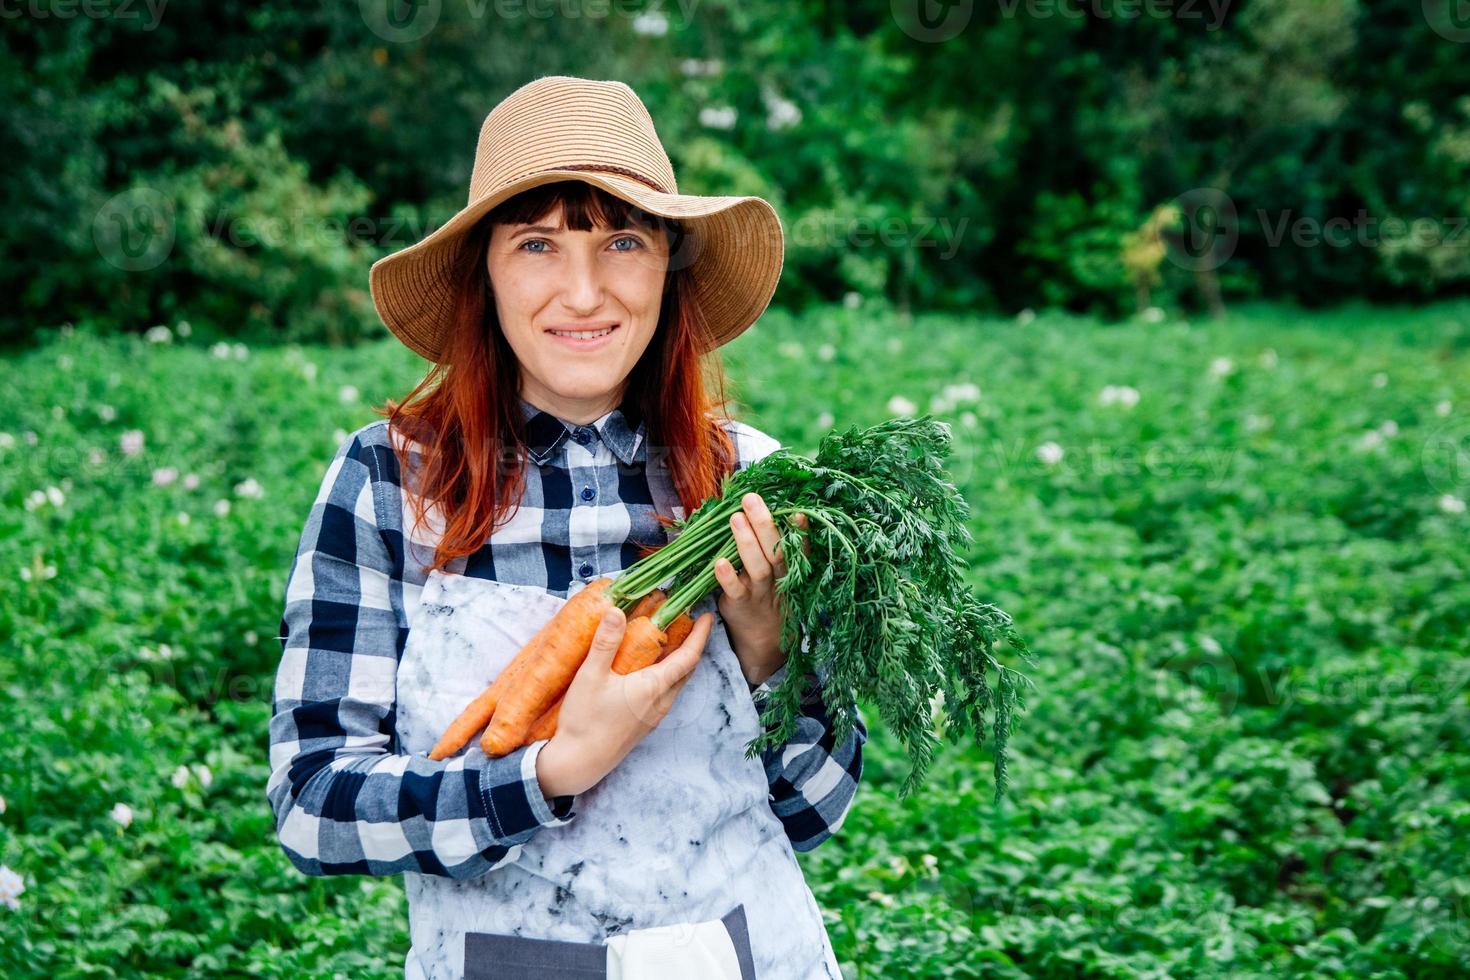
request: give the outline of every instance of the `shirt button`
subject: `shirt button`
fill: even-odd
[[[585,501],[590,501],[594,499],[596,495],[596,491],[592,486],[587,486],[582,489],[580,493],[581,499]]]
[[[589,579],[593,576],[594,568],[590,563],[584,562],[580,566],[578,570],[580,576],[585,579]]]
[[[587,427],[577,427],[572,434],[572,438],[579,444],[584,446],[589,444],[592,440],[593,434]]]

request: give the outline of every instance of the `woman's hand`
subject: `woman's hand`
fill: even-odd
[[[747,493],[742,498],[742,512],[732,516],[730,521],[743,567],[738,574],[730,562],[719,558],[715,563],[715,576],[723,591],[716,605],[725,623],[730,640],[748,683],[761,683],[785,663],[788,655],[779,648],[784,604],[774,585],[786,572],[779,548],[780,534],[769,510],[759,494]],[[798,513],[793,521],[799,526],[806,527],[806,516]]]
[[[611,771],[641,739],[656,728],[691,675],[704,650],[715,617],[709,613],[700,616],[683,644],[667,653],[657,662],[626,675],[614,672],[611,666],[626,629],[626,616],[614,607],[604,615],[587,654],[565,693],[554,734],[536,758],[537,778],[546,797],[578,794],[592,787]]]

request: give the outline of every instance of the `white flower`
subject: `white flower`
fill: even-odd
[[[815,424],[818,429],[827,430],[831,429],[835,423],[835,419],[832,413],[828,411],[823,411],[817,418]]]
[[[170,467],[155,468],[152,472],[152,483],[156,486],[168,486],[175,482],[178,476],[178,472],[176,468]]]
[[[198,488],[200,481],[197,474],[190,473],[183,478],[182,485],[185,489],[192,490]]]
[[[181,789],[187,784],[190,777],[190,771],[187,766],[180,764],[173,773],[170,780],[174,787]]]
[[[9,449],[15,447],[15,437],[10,432],[0,432],[0,449]]]
[[[145,339],[151,343],[166,343],[172,340],[172,332],[166,325],[157,325],[150,328],[145,333]]]
[[[6,802],[4,797],[0,795],[0,815],[3,815],[6,811]]]
[[[255,645],[258,641],[258,635],[253,629],[245,633],[243,638],[247,645]]]
[[[1136,405],[1140,397],[1138,391],[1130,386],[1107,385],[1101,390],[1098,400],[1104,406],[1118,404],[1130,409]]]
[[[232,353],[236,360],[245,360],[248,356],[249,351],[245,344],[236,342],[232,347]]]
[[[1267,348],[1261,352],[1259,359],[1259,363],[1263,368],[1274,369],[1278,363],[1278,356],[1274,348]]]
[[[1397,435],[1399,430],[1397,423],[1393,420],[1384,420],[1377,429],[1385,437],[1392,437]]]
[[[830,361],[835,357],[835,347],[829,343],[823,343],[818,347],[816,352],[818,359],[825,362]]]
[[[895,900],[891,895],[875,890],[868,892],[867,897],[871,900],[876,902],[888,908],[892,908],[895,904]]]
[[[134,815],[132,810],[126,803],[118,802],[114,806],[109,813],[110,817],[121,826],[125,828],[131,824]]]
[[[892,414],[896,416],[911,416],[917,411],[917,407],[914,402],[900,395],[894,395],[887,403],[887,410]]]
[[[195,772],[202,787],[207,788],[212,784],[212,774],[207,765],[200,764],[195,766]]]
[[[680,71],[687,77],[710,76],[719,74],[723,68],[723,62],[719,59],[702,60],[694,58],[687,58],[680,61]]]
[[[38,435],[33,431],[27,430],[23,432],[23,440],[30,446],[36,446],[38,443]]]
[[[29,511],[45,505],[48,500],[44,491],[38,489],[31,492],[27,497],[24,503],[25,509]]]
[[[339,390],[339,400],[344,403],[349,403],[357,401],[359,397],[359,391],[357,387],[352,385],[343,385]]]
[[[1036,314],[1031,308],[1025,308],[1018,313],[1016,319],[1019,324],[1023,325],[1027,325],[1033,322],[1036,318]]]
[[[1064,449],[1054,441],[1047,441],[1038,446],[1036,452],[1037,457],[1044,465],[1053,466],[1061,462],[1064,455]]]
[[[652,36],[664,36],[668,30],[668,20],[665,14],[658,11],[650,11],[638,15],[633,21],[633,29],[637,34]]]
[[[345,442],[348,437],[348,433],[345,429],[338,428],[333,431],[332,438],[336,444],[340,445],[341,443]]]
[[[921,860],[925,868],[932,874],[937,875],[938,861],[937,857],[929,852],[922,855]]]
[[[1450,494],[1444,494],[1439,498],[1438,503],[1439,509],[1446,514],[1461,514],[1465,513],[1467,505],[1463,499]]]
[[[20,906],[19,897],[25,890],[25,884],[23,878],[7,866],[0,864],[0,903],[12,910],[17,910]]]
[[[182,511],[177,513],[176,517],[180,525],[187,526],[191,520],[191,514]]]
[[[1162,322],[1166,317],[1165,311],[1156,306],[1151,306],[1142,311],[1141,317],[1144,322],[1152,324]]]
[[[58,573],[57,567],[53,564],[47,564],[43,569],[44,576],[48,579],[52,579],[56,577]]]
[[[22,580],[28,582],[32,580],[32,571],[30,567],[26,566],[22,566],[19,573]]]
[[[107,404],[99,404],[96,409],[98,415],[101,420],[105,422],[111,422],[115,420],[117,413],[115,407]]]
[[[229,499],[218,499],[213,506],[213,511],[216,516],[221,517],[225,517],[229,515],[231,507]]]
[[[863,304],[863,298],[862,294],[856,291],[849,291],[844,294],[843,302],[844,307],[848,309],[857,309]]]
[[[239,496],[253,498],[259,498],[263,496],[263,490],[260,484],[252,477],[245,480],[235,486],[235,493]]]
[[[1358,445],[1360,449],[1368,450],[1375,449],[1382,445],[1383,441],[1383,436],[1379,430],[1367,430],[1360,437],[1358,441]]]
[[[1375,373],[1371,380],[1373,388],[1384,388],[1388,383],[1388,375],[1384,372],[1380,371]]]
[[[962,425],[968,428],[975,428],[978,424],[978,419],[974,412],[967,411],[958,416]]]
[[[1235,367],[1233,359],[1227,356],[1218,356],[1213,358],[1209,366],[1209,373],[1212,377],[1221,378],[1228,375],[1234,371]]]
[[[128,456],[134,456],[143,450],[145,439],[141,430],[129,430],[120,436],[120,447],[123,453]]]
[[[305,379],[310,382],[315,381],[318,371],[318,366],[313,362],[308,361],[301,364],[301,370]]]
[[[159,645],[157,653],[159,658],[166,660],[171,659],[173,655],[172,646],[166,643],[163,643]]]
[[[1452,403],[1448,400],[1442,400],[1435,405],[1435,412],[1437,416],[1444,417],[1449,415],[1452,410]]]
[[[192,329],[190,323],[186,320],[180,320],[175,329],[178,336],[183,337],[187,337],[191,335]]]
[[[805,350],[801,344],[791,341],[781,343],[778,347],[778,352],[787,357],[793,359],[800,359],[805,355]]]
[[[99,448],[94,448],[89,451],[88,458],[89,463],[94,466],[102,466],[105,462],[105,456]]]
[[[224,359],[228,359],[231,355],[231,348],[229,343],[221,341],[211,345],[210,350],[212,355],[217,358]]]
[[[774,131],[797,125],[802,120],[802,112],[796,104],[774,93],[765,93],[765,99],[768,111],[767,122],[767,128]]]
[[[715,107],[711,106],[702,108],[699,113],[699,123],[707,128],[723,130],[730,130],[735,126],[738,116],[737,110],[730,106]]]
[[[55,507],[61,507],[65,501],[65,495],[59,487],[53,485],[46,488],[45,494],[50,503]]]

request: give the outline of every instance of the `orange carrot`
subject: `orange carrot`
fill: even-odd
[[[526,643],[485,692],[473,700],[450,725],[429,753],[430,760],[441,760],[454,754],[479,730],[491,722],[507,692],[519,689],[522,676],[531,664],[539,660],[548,641],[559,635],[580,635],[590,618],[592,627],[582,644],[583,658],[590,644],[591,637],[602,614],[609,604],[605,593],[613,580],[602,578],[594,581],[567,601],[547,623]]]
[[[599,579],[570,599],[555,618],[556,626],[548,633],[539,648],[533,650],[524,669],[500,696],[479,744],[488,756],[500,757],[517,747],[534,722],[568,686],[587,655],[603,616],[614,604],[605,594],[611,580]]]
[[[647,616],[629,621],[626,633],[613,660],[612,669],[617,673],[626,675],[642,669],[661,659],[664,654],[682,644],[692,630],[693,622],[686,614],[682,614],[662,633]],[[560,709],[565,697],[564,693],[537,719],[520,744],[551,738],[555,734]]]

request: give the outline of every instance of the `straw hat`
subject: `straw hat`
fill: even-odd
[[[679,194],[674,172],[646,106],[626,83],[552,75],[524,84],[491,110],[481,126],[466,207],[419,242],[379,259],[370,269],[370,291],[378,313],[391,332],[422,357],[438,362],[450,324],[452,264],[461,237],[486,213],[515,194],[545,183],[571,179],[587,182],[656,216],[679,219],[691,233],[676,261],[689,266],[703,313],[718,347],[745,331],[767,307],[781,274],[785,241],[778,215],[766,199],[750,196],[707,196]]]

